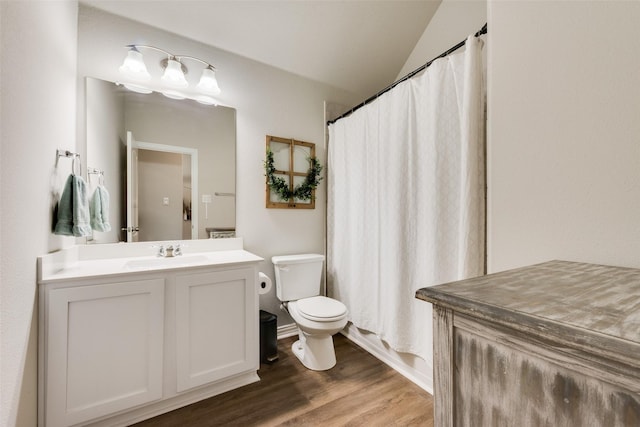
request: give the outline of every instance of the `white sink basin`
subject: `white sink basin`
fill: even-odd
[[[124,269],[143,269],[166,268],[200,264],[208,260],[207,256],[201,255],[180,255],[182,256],[170,257],[161,257],[145,259],[140,259],[129,261],[124,264]]]

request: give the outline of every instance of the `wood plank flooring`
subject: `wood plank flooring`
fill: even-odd
[[[272,365],[262,364],[259,371],[261,381],[202,401],[136,424],[137,427],[212,426],[419,426],[433,427],[433,401],[432,396],[338,333],[334,338],[338,364],[331,370],[319,372],[308,370],[294,356],[290,347],[297,337],[286,338],[278,342],[279,360]]]

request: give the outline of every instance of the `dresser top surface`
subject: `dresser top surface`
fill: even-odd
[[[589,334],[620,339],[640,345],[640,269],[625,268],[564,261],[552,261],[544,263],[418,290],[416,296],[421,299],[470,314],[496,320],[509,317],[508,322],[518,322],[519,317],[530,322],[532,318],[542,329],[547,323],[566,327]]]

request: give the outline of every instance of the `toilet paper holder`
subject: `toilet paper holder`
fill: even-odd
[[[260,295],[267,294],[271,289],[272,285],[272,281],[265,273],[261,272],[258,273],[259,279],[259,285],[258,292]]]

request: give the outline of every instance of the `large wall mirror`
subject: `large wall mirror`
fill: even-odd
[[[221,106],[202,105],[192,100],[174,100],[157,93],[143,94],[132,92],[113,83],[93,78],[86,78],[86,118],[88,182],[90,191],[102,183],[110,195],[109,217],[111,224],[111,232],[94,232],[91,242],[106,243],[133,241],[155,241],[218,237],[233,235],[235,228],[236,115],[234,109]]]

